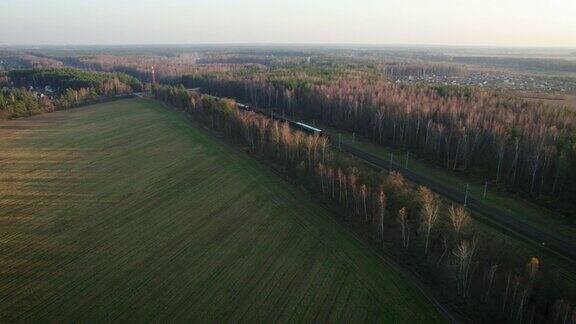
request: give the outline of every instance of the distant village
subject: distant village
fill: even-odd
[[[395,82],[408,84],[423,83],[447,85],[457,85],[476,86],[488,88],[502,88],[525,91],[551,92],[560,93],[576,93],[576,79],[566,78],[557,78],[534,76],[508,73],[504,72],[500,73],[493,73],[479,72],[473,71],[464,76],[427,75],[417,76],[399,76],[395,78]]]

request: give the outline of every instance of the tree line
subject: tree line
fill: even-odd
[[[285,167],[293,176],[310,189],[310,193],[328,202],[342,212],[346,223],[361,228],[368,240],[396,256],[405,265],[421,275],[442,294],[446,301],[458,305],[464,316],[485,321],[576,323],[575,293],[564,285],[562,275],[547,268],[540,258],[522,252],[513,246],[479,230],[473,225],[469,213],[461,206],[447,203],[427,188],[413,185],[396,172],[379,174],[357,162],[351,157],[334,153],[326,137],[294,130],[287,124],[250,111],[239,110],[233,100],[222,100],[188,91],[182,87],[156,86],[152,88],[155,97],[182,109],[199,122],[245,146],[253,153],[267,156]]]
[[[105,97],[127,94],[142,90],[142,84],[136,79],[126,75],[89,72],[67,68],[65,69],[47,69],[15,70],[8,73],[7,84],[12,84],[16,87],[7,88],[0,90],[0,119],[9,119],[30,116],[47,112],[51,112],[57,109],[65,109],[73,107]],[[45,93],[41,90],[29,90],[30,87],[43,89],[46,85],[53,87],[56,91],[52,93]]]
[[[358,133],[378,143],[391,147],[408,149],[442,168],[456,172],[476,174],[509,190],[534,197],[550,205],[564,203],[566,212],[574,211],[573,202],[576,197],[576,112],[526,101],[500,93],[468,87],[442,86],[417,86],[399,85],[366,73],[339,73],[326,76],[297,73],[290,77],[276,77],[272,72],[247,74],[231,73],[200,73],[181,77],[186,87],[200,87],[206,92],[221,96],[230,97],[265,108],[276,108],[279,112],[311,120],[318,120],[328,125]]]
[[[22,69],[9,71],[9,76],[15,87],[39,87],[50,86],[56,90],[60,90],[64,91],[68,89],[78,90],[81,89],[94,89],[98,94],[105,95],[113,95],[133,91],[141,91],[143,87],[141,82],[137,79],[129,75],[122,73],[108,73],[87,71],[71,68],[43,68],[39,69]]]
[[[157,80],[162,80],[178,78],[183,74],[194,73],[204,69],[195,65],[197,59],[195,55],[188,54],[164,56],[154,55],[112,55],[102,54],[86,57],[65,57],[60,59],[69,65],[92,70],[111,72],[120,72],[128,74],[146,82],[151,82],[151,68],[155,67]]]
[[[30,116],[46,112],[50,112],[54,110],[54,107],[51,100],[47,97],[40,98],[36,93],[23,89],[14,89],[10,90],[0,90],[0,120],[7,119]]]

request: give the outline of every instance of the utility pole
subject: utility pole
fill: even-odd
[[[465,196],[464,201],[464,207],[467,207],[467,204],[469,192],[469,186],[470,185],[466,184]]]
[[[486,181],[484,187],[483,196],[483,200],[487,199],[486,198],[487,193],[488,181]]]
[[[352,137],[352,143],[354,146],[355,142],[355,132],[353,132]]]

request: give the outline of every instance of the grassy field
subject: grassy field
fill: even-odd
[[[151,101],[133,99],[0,123],[0,322],[52,320],[70,322],[105,321],[272,322],[441,322],[440,314],[405,277],[391,269],[332,220],[327,211],[287,184],[255,160],[230,148],[211,136],[190,126],[178,115]]]

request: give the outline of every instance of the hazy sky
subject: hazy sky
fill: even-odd
[[[513,46],[555,46],[576,47],[576,0],[209,0],[205,1],[185,0],[0,0],[0,44],[123,44],[208,43],[346,43],[379,44],[478,45]]]

